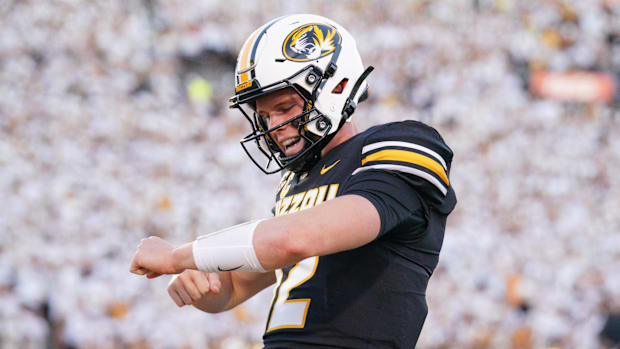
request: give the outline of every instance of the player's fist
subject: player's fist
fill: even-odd
[[[220,292],[221,282],[217,273],[208,273],[192,270],[186,270],[182,273],[174,276],[170,281],[168,287],[168,292],[173,301],[180,307],[186,305],[190,305],[199,300],[205,295],[211,292],[216,294]]]
[[[176,268],[173,254],[174,246],[159,237],[152,236],[148,238],[142,239],[131,262],[130,271],[135,274],[144,275],[150,278],[156,277],[162,274],[175,274],[181,271]]]

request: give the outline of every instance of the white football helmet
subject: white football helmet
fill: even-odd
[[[299,14],[280,17],[265,24],[251,34],[244,44],[238,57],[235,75],[236,81],[235,95],[230,98],[230,107],[239,109],[252,126],[252,132],[241,140],[241,144],[254,163],[266,173],[274,173],[286,168],[295,172],[307,172],[320,158],[321,150],[333,137],[355,110],[357,103],[366,98],[368,86],[365,80],[373,68],[364,69],[355,41],[349,32],[338,24],[324,17],[306,14]],[[255,99],[285,88],[292,88],[305,100],[304,112],[280,125],[269,129],[267,123],[255,111]],[[305,142],[304,148],[294,155],[286,156],[270,138],[269,133],[290,123],[297,127]],[[254,143],[260,151],[252,153],[247,147],[247,143]]]

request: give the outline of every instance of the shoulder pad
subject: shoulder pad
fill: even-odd
[[[449,174],[453,154],[451,149],[447,146],[440,135],[434,128],[417,121],[403,121],[405,122],[390,123],[374,129],[367,136],[362,147],[361,166],[353,172],[353,175],[366,170],[380,170],[394,172],[405,178],[420,191],[442,202],[451,190]]]

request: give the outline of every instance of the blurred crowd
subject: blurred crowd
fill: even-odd
[[[237,141],[250,130],[240,113],[227,110],[227,98],[232,94],[235,57],[245,38],[257,27],[280,14],[307,12],[325,15],[346,26],[356,38],[364,62],[377,68],[370,78],[371,95],[353,116],[362,129],[375,124],[404,119],[418,119],[438,128],[455,153],[451,177],[460,202],[449,221],[442,256],[427,293],[430,311],[417,347],[427,348],[596,348],[607,344],[600,334],[608,314],[620,312],[620,157],[618,98],[615,103],[563,103],[535,98],[527,89],[528,73],[536,69],[620,72],[620,1],[610,0],[525,0],[367,1],[223,1],[140,0],[118,1],[52,0],[0,0],[0,196],[0,348],[247,348],[260,342],[272,293],[269,288],[235,310],[211,316],[189,307],[178,309],[166,294],[168,276],[149,281],[128,272],[130,259],[140,239],[155,234],[178,244],[233,224],[270,215],[278,176],[264,176],[248,159]]]

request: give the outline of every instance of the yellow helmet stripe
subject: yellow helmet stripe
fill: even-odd
[[[243,83],[249,81],[249,73],[248,69],[250,68],[249,54],[251,50],[250,50],[258,34],[261,30],[261,27],[255,31],[245,43],[240,55],[240,59],[239,64],[238,73],[245,72],[240,75],[240,79],[239,83]]]
[[[431,171],[440,177],[445,184],[449,186],[450,184],[446,173],[443,167],[440,163],[429,157],[424,155],[409,151],[402,150],[388,149],[371,154],[365,157],[362,161],[362,167],[368,162],[379,161],[398,161],[411,163],[425,168]]]

